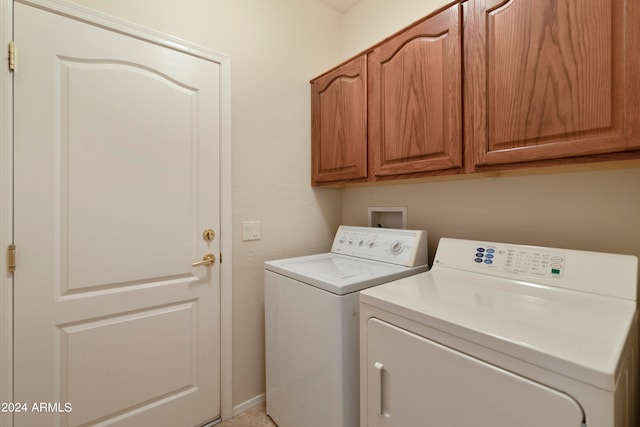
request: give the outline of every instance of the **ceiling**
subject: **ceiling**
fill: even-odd
[[[353,6],[361,0],[319,0],[322,2],[341,13],[344,13]]]

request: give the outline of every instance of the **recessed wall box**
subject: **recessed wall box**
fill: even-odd
[[[407,207],[368,207],[368,225],[371,227],[407,229]]]

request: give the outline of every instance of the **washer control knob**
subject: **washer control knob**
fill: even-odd
[[[404,246],[402,242],[400,241],[394,241],[391,245],[390,249],[393,254],[397,254],[401,252],[403,250]]]

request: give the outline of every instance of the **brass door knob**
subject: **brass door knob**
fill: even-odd
[[[216,260],[216,258],[214,254],[208,253],[203,256],[202,261],[199,261],[192,264],[193,268],[194,267],[209,265],[214,264]]]

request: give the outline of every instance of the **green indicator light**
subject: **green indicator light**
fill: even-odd
[[[556,274],[559,275],[560,273],[560,269],[552,269],[551,272],[552,274]]]

